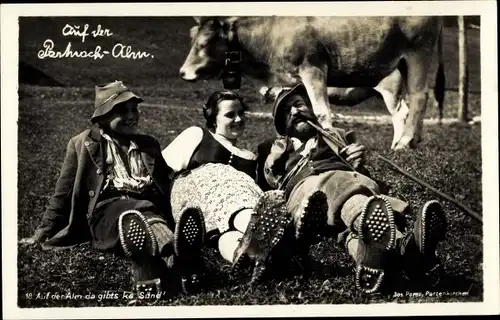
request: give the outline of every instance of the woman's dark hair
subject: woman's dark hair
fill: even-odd
[[[228,100],[238,100],[242,106],[244,112],[250,108],[244,102],[242,97],[236,93],[232,91],[228,90],[219,90],[221,91],[216,91],[209,97],[207,101],[203,106],[203,114],[206,120],[206,126],[209,130],[213,131],[215,128],[216,117],[218,113],[218,105],[221,101]]]

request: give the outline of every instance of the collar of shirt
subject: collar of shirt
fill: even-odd
[[[312,139],[307,140],[306,145],[305,145],[303,150],[299,153],[301,154],[299,155],[306,156],[310,153],[311,150],[317,146],[317,141],[316,137],[310,138]],[[294,150],[298,150],[303,144],[298,138],[292,137],[291,139],[294,149]]]
[[[240,148],[235,146],[225,137],[219,134],[210,132],[215,139],[220,143],[229,151],[233,154],[241,158],[249,160],[256,160],[256,155],[250,151],[245,149]]]
[[[111,166],[107,169],[112,171],[113,170],[112,165],[116,164],[115,163],[114,159],[113,161],[113,156],[109,146],[107,148],[106,157],[105,161],[107,165],[111,165]],[[131,156],[131,152],[135,150],[138,150],[138,145],[132,140],[130,140],[130,144],[128,149],[127,152],[127,157],[130,161]],[[111,139],[108,134],[107,138],[105,138],[106,142],[107,145],[112,144],[113,144],[119,148],[120,146],[112,139]],[[105,134],[101,129],[101,136],[102,134],[104,138],[104,134]]]
[[[129,155],[131,151],[136,150],[138,149],[138,145],[132,140],[130,140],[129,149],[128,147],[127,155]],[[117,146],[120,147],[111,137],[111,140],[107,140],[108,143],[112,142],[113,143]],[[104,137],[105,132],[101,129],[100,132],[103,137]],[[108,136],[109,138],[109,135]]]
[[[137,150],[138,150],[138,145],[132,140],[130,140],[130,145],[128,151],[128,153],[129,155],[132,151]]]

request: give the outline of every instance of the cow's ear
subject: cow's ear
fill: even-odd
[[[201,19],[203,17],[193,17],[197,24],[200,25]]]
[[[229,25],[227,26],[232,27],[235,22],[241,18],[237,16],[232,16],[234,17],[227,17],[223,19],[224,24]]]
[[[190,37],[193,39],[195,37],[199,30],[199,26],[193,26],[190,30]]]

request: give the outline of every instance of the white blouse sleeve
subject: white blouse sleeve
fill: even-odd
[[[186,129],[182,132],[162,151],[162,155],[168,165],[176,172],[187,168],[188,165],[194,152],[202,140],[203,136],[203,130],[199,127],[193,126]]]

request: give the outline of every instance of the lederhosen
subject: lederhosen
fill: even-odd
[[[285,173],[281,182],[285,186],[284,189],[287,196],[288,196],[296,184],[305,178],[312,175],[316,175],[326,171],[335,170],[352,171],[352,169],[340,160],[334,152],[325,142],[321,136],[318,136],[317,145],[308,155],[304,156],[300,154],[304,149],[306,145],[305,143],[298,149],[291,154],[285,165]]]
[[[380,194],[380,189],[376,181],[371,178],[367,170],[363,168],[357,172],[353,170],[339,159],[337,155],[326,143],[321,136],[318,136],[318,142],[316,148],[310,152],[308,156],[303,156],[299,153],[304,150],[305,143],[299,149],[292,153],[286,163],[284,179],[284,189],[287,195],[288,201],[288,207],[290,211],[298,207],[301,199],[312,190],[319,189],[327,194],[329,203],[328,224],[335,227],[335,229],[342,230],[345,226],[340,217],[340,210],[344,202],[351,196],[355,194],[363,194],[367,195],[376,194]],[[396,212],[402,212],[407,209],[407,204],[399,199],[387,197]],[[400,220],[399,214],[397,219]]]

